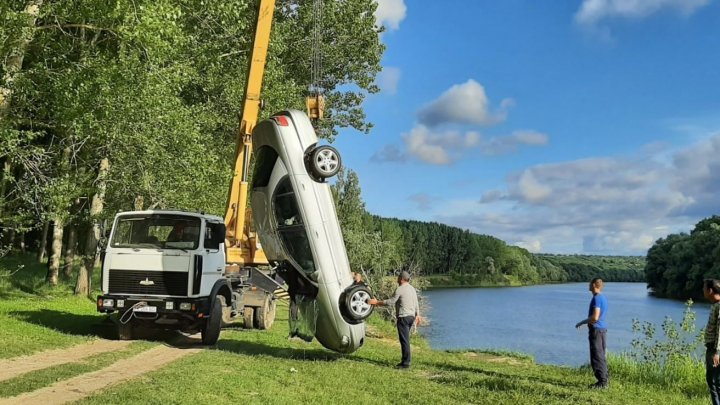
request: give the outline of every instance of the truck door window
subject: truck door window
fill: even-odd
[[[204,240],[204,245],[205,249],[217,250],[220,248],[220,244],[224,241],[225,233],[225,228],[224,224],[220,223],[212,223],[208,222],[206,226],[206,230]]]
[[[277,222],[277,228],[283,242],[288,253],[304,272],[309,273],[315,272],[314,260],[312,255],[306,230],[304,226],[303,219],[298,207],[296,196],[289,177],[285,177],[279,182],[274,195],[273,200],[274,211]]]

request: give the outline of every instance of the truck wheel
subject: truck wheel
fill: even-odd
[[[232,321],[232,309],[231,307],[227,305],[226,300],[224,296],[219,296],[220,299],[222,303],[222,318],[223,326],[231,325]]]
[[[254,325],[254,312],[255,312],[253,307],[249,307],[245,306],[243,311],[244,327],[246,329],[252,329]]]
[[[309,166],[311,171],[314,176],[321,180],[331,177],[337,174],[341,168],[341,160],[339,152],[333,147],[326,145],[315,147],[310,154]]]
[[[365,286],[361,285],[356,285],[345,291],[341,297],[341,306],[343,315],[348,319],[346,319],[349,323],[356,324],[361,322],[369,317],[373,310],[373,307],[369,304],[367,302],[371,297],[369,289]]]
[[[118,321],[117,329],[118,335],[118,340],[133,340],[133,321],[131,318],[127,323],[123,323]]]
[[[262,330],[267,330],[271,328],[274,321],[276,309],[276,304],[275,300],[273,300],[271,295],[267,295],[263,303],[263,305],[255,310],[255,315],[254,324],[255,328]]]
[[[210,312],[210,317],[206,320],[201,332],[202,340],[202,344],[211,346],[216,344],[219,338],[222,321],[222,302],[220,298],[216,296],[215,300]]]

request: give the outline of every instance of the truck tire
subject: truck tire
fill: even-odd
[[[223,326],[227,326],[231,324],[232,322],[232,309],[228,304],[227,306],[226,300],[224,296],[218,296],[220,299],[222,303],[222,318]]]
[[[340,302],[341,312],[349,323],[354,324],[360,323],[369,317],[373,311],[373,307],[367,303],[367,300],[371,298],[370,290],[364,285],[355,285],[346,290],[341,296]]]
[[[273,300],[271,295],[267,295],[264,301],[262,306],[255,309],[255,315],[254,324],[255,328],[262,330],[267,330],[271,328],[274,321],[276,310],[276,304],[275,300]]]
[[[222,302],[219,296],[216,296],[213,305],[211,309],[209,318],[207,318],[201,332],[202,340],[202,344],[212,346],[216,344],[219,338],[222,321]]]
[[[117,330],[118,340],[132,340],[134,335],[133,331],[134,327],[132,318],[128,322],[124,323],[118,321]]]
[[[246,329],[252,329],[254,326],[254,309],[255,308],[246,306],[243,311],[244,327]]]

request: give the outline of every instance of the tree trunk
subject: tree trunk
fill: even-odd
[[[12,175],[11,170],[12,168],[10,163],[7,159],[3,164],[2,179],[0,182],[0,218],[2,218],[4,213],[5,199],[6,192],[9,179]]]
[[[47,240],[49,229],[49,221],[45,221],[41,235],[40,245],[37,257],[38,262],[42,262],[45,258],[47,246]]]
[[[90,210],[91,227],[88,229],[83,260],[81,264],[75,289],[75,295],[89,295],[92,290],[92,276],[97,254],[97,247],[101,234],[99,216],[103,210],[106,186],[105,181],[109,167],[109,160],[105,158],[101,160],[97,181],[97,189],[92,199]]]
[[[56,216],[54,220],[52,249],[50,258],[47,276],[47,282],[54,286],[58,284],[58,278],[62,253],[63,232],[64,220],[60,216]]]
[[[25,254],[26,252],[26,248],[25,237],[26,233],[24,232],[22,232],[19,237],[19,246],[21,254]]]
[[[77,242],[77,228],[72,224],[68,226],[68,234],[66,244],[64,264],[64,274],[67,278],[71,277],[73,272],[75,259],[75,254]]]
[[[10,108],[14,82],[22,67],[26,49],[33,37],[34,29],[23,30],[23,34],[18,39],[16,46],[9,51],[4,68],[3,81],[4,85],[0,87],[0,123],[4,120]],[[30,28],[35,26],[43,0],[28,0],[25,4],[24,12],[28,16],[27,27]]]

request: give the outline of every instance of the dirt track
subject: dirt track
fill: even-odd
[[[202,348],[190,348],[186,349],[164,346],[158,346],[129,358],[121,360],[105,368],[75,377],[32,392],[22,394],[15,397],[0,399],[0,405],[18,404],[31,405],[63,404],[81,399],[90,395],[97,391],[110,387],[159,368],[171,362],[186,356],[199,352]],[[43,366],[35,369],[50,367],[44,362]],[[122,342],[101,341],[104,342],[118,344]],[[70,361],[62,361],[61,365]],[[27,357],[42,356],[42,354]],[[77,360],[78,356],[71,360]]]
[[[69,363],[101,353],[115,351],[128,346],[130,342],[124,341],[94,340],[88,343],[74,346],[64,349],[59,349],[46,351],[27,356],[9,359],[0,360],[0,381],[7,380],[29,372],[43,369],[62,364]]]

